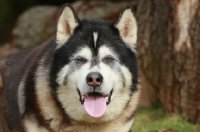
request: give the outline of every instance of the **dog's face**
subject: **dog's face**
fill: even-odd
[[[56,93],[58,100],[67,114],[72,118],[79,121],[94,122],[109,121],[119,116],[123,111],[130,100],[131,95],[137,90],[138,77],[135,51],[136,35],[136,31],[137,29],[135,20],[131,8],[124,9],[115,23],[99,20],[87,20],[79,21],[74,13],[74,11],[71,6],[66,6],[63,10],[58,22],[57,41],[57,48],[55,52],[52,74],[55,78]]]

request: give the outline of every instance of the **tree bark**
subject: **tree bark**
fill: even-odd
[[[139,25],[138,34],[138,48],[139,64],[141,71],[150,84],[152,85],[155,92],[155,96],[162,104],[167,111],[170,112],[180,111],[181,115],[188,118],[191,122],[200,122],[200,4],[199,0],[139,0],[138,3],[137,13],[138,27]]]

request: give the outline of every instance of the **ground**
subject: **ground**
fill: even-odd
[[[198,124],[194,125],[188,122],[187,119],[185,119],[181,118],[180,114],[177,112],[173,114],[168,114],[164,112],[163,108],[159,105],[152,107],[138,110],[135,117],[134,124],[133,128],[134,132],[200,132],[200,125]]]

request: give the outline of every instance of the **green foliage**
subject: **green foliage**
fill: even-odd
[[[188,122],[187,119],[183,119],[178,112],[176,113],[170,114],[166,114],[162,108],[163,107],[157,106],[155,107],[144,109],[139,109],[135,116],[133,130],[135,132],[154,132],[161,129],[171,129],[176,130],[179,132],[197,132],[197,125],[194,125]]]

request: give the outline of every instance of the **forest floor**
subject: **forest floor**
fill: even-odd
[[[168,114],[163,110],[161,106],[158,105],[150,108],[140,109],[139,108],[134,119],[134,123],[133,130],[135,132],[200,132],[200,124],[196,124],[196,125],[193,124],[188,122],[187,119],[183,119],[178,112],[176,112],[172,114]]]

